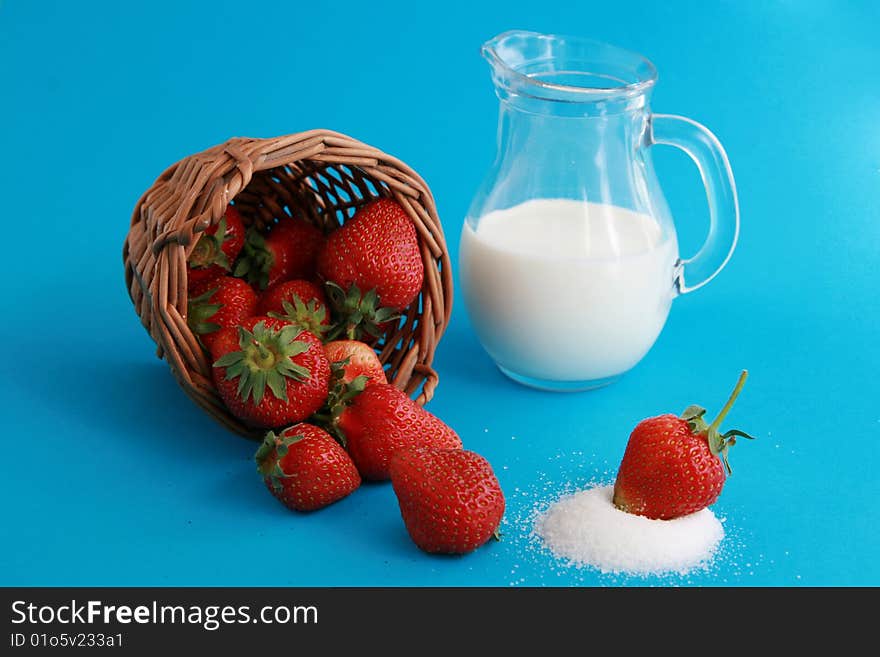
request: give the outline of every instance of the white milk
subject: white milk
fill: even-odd
[[[462,285],[471,320],[483,346],[497,363],[514,374],[549,381],[572,382],[597,380],[623,373],[636,364],[653,345],[665,322],[673,295],[673,273],[678,250],[674,235],[664,237],[658,224],[649,216],[615,206],[560,199],[538,199],[482,216],[475,230],[465,221],[460,254]]]

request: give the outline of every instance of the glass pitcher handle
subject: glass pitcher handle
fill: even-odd
[[[710,225],[707,239],[695,255],[676,264],[675,285],[680,294],[688,293],[703,286],[714,278],[728,262],[735,248],[739,231],[739,209],[734,179],[726,153],[717,138],[704,126],[690,119],[676,115],[652,114],[650,120],[648,145],[665,144],[677,147],[687,153],[697,166],[706,190],[710,214]]]

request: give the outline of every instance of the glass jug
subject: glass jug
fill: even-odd
[[[513,31],[499,35],[483,45],[482,54],[488,60],[500,105],[497,157],[471,205],[463,229],[460,251],[460,273],[466,306],[480,342],[505,375],[523,384],[550,390],[584,390],[610,383],[641,360],[656,340],[666,320],[673,297],[704,286],[727,264],[737,241],[739,218],[735,186],[726,154],[715,136],[700,124],[683,117],[650,113],[649,97],[657,77],[654,65],[638,54],[586,39]],[[697,165],[707,190],[711,226],[705,243],[692,258],[680,259],[674,225],[651,162],[651,146],[664,143],[683,149]]]

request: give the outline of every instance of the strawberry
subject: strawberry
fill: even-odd
[[[704,420],[705,409],[695,405],[688,407],[680,417],[666,414],[644,420],[637,425],[630,436],[615,482],[613,501],[615,506],[623,511],[650,518],[667,520],[694,513],[711,505],[718,499],[730,470],[727,456],[728,448],[736,443],[736,437],[752,438],[748,434],[735,429],[719,434],[720,424],[729,411],[745,382],[748,373],[744,371],[728,401],[716,419],[708,426]]]
[[[465,554],[478,548],[494,536],[498,538],[498,530],[505,508],[504,495],[489,463],[481,456],[473,452],[459,449],[418,448],[398,450],[391,459],[390,472],[393,488],[398,500],[402,518],[410,536],[419,548],[430,553]]]
[[[388,383],[384,369],[375,351],[365,343],[353,340],[339,340],[330,342],[324,345],[325,352],[331,364],[339,363],[343,370],[343,375],[340,380],[344,383],[350,383],[357,377],[362,375],[366,377],[365,386]]]
[[[330,317],[327,308],[327,302],[321,287],[307,280],[297,279],[280,283],[266,290],[260,298],[257,310],[258,314],[281,318],[289,321],[319,336],[330,329]]]
[[[276,238],[283,239],[294,245],[289,262],[289,279],[312,279],[316,278],[317,260],[318,256],[326,240],[324,233],[317,227],[300,218],[291,218],[280,221],[272,230]]]
[[[303,220],[291,218],[278,223],[265,235],[254,227],[248,230],[243,250],[234,270],[234,276],[243,277],[260,290],[264,290],[289,279],[311,277],[314,273],[314,265],[318,251],[323,246],[324,237],[320,230]]]
[[[325,430],[310,424],[302,423],[287,428],[278,435],[269,431],[255,456],[259,471],[271,493],[287,507],[299,511],[310,511],[322,508],[345,497],[359,487],[361,479],[353,462],[344,449]]]
[[[290,278],[291,262],[293,255],[294,245],[281,235],[275,235],[271,232],[265,236],[257,227],[253,226],[247,231],[245,245],[233,271],[234,275],[245,279],[259,290],[264,290]]]
[[[362,337],[365,332],[375,336],[379,334],[378,325],[391,319],[394,312],[406,308],[418,295],[423,283],[424,268],[416,231],[412,221],[401,205],[389,198],[380,198],[359,209],[352,218],[329,236],[318,258],[318,273],[327,284],[331,302],[344,321],[348,338]]]
[[[216,279],[229,273],[245,242],[245,229],[238,210],[230,204],[219,223],[208,228],[202,233],[189,256],[187,270],[188,284],[191,289],[196,285]]]
[[[342,410],[335,422],[336,427],[344,437],[346,446],[362,477],[369,480],[385,480],[389,478],[389,464],[392,454],[399,449],[420,446],[459,449],[463,446],[458,435],[438,418],[418,405],[403,392],[389,384],[374,384],[366,388],[354,397],[347,407]]]
[[[298,297],[304,302],[315,300],[323,307],[327,306],[326,298],[322,289],[316,284],[310,281],[302,279],[294,279],[275,285],[264,292],[260,297],[258,308],[258,312],[263,315],[267,315],[272,312],[280,314],[284,312],[283,301],[293,301],[294,297]]]
[[[401,316],[393,309],[379,306],[378,296],[375,289],[362,293],[358,285],[352,285],[347,292],[333,282],[328,282],[326,286],[328,291],[329,301],[338,320],[330,331],[327,337],[333,341],[342,336],[355,340],[374,342],[389,330]]]
[[[323,405],[328,395],[330,369],[320,338],[286,321],[268,317],[257,316],[248,319],[237,328],[225,328],[218,331],[212,345],[211,353],[214,359],[213,378],[219,394],[230,411],[237,417],[256,426],[271,428],[281,426],[304,420]]]
[[[256,292],[243,280],[228,276],[224,276],[218,279],[199,284],[193,291],[199,295],[189,299],[188,306],[187,322],[193,332],[198,335],[203,345],[210,350],[218,331],[222,328],[237,326],[255,314],[258,300]],[[209,288],[201,293],[203,287]]]

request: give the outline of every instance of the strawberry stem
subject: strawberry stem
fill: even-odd
[[[710,433],[713,429],[716,433],[725,417],[731,409],[742,389],[743,388],[748,376],[747,370],[743,370],[739,378],[735,387],[725,405],[709,427]]]
[[[259,356],[257,360],[259,367],[267,368],[274,364],[275,360],[273,353],[263,345],[255,341],[254,343],[258,351]]]

